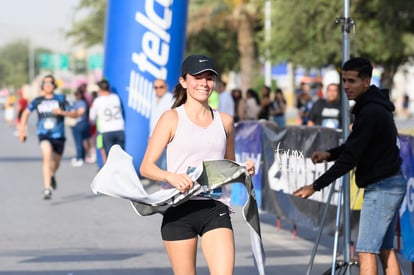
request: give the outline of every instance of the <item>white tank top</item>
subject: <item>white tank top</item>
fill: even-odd
[[[176,108],[178,119],[177,127],[173,139],[167,146],[167,170],[176,173],[186,173],[188,167],[195,167],[201,165],[202,161],[223,159],[225,154],[226,144],[226,135],[222,121],[219,112],[213,109],[213,121],[208,127],[202,127],[195,124],[188,118],[183,105]]]
[[[178,115],[178,122],[175,134],[172,140],[167,146],[167,170],[176,173],[186,173],[189,166],[190,167],[196,167],[202,164],[203,161],[210,160],[219,160],[224,159],[226,147],[226,135],[219,111],[213,110],[213,121],[208,127],[202,127],[195,124],[189,119],[183,105],[181,105],[175,109]],[[230,196],[225,187],[223,187],[219,200],[228,205],[230,204]],[[169,188],[173,187],[167,184],[162,187],[164,188]],[[200,197],[195,197],[192,199],[205,199]]]

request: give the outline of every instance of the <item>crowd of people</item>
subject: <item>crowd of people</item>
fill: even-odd
[[[14,103],[18,106],[16,119],[10,111],[6,113],[7,123],[16,125],[16,134],[22,142],[26,140],[27,119],[31,112],[36,111],[38,116],[37,133],[41,147],[43,159],[43,171],[44,199],[51,199],[52,190],[57,186],[55,175],[66,143],[65,128],[69,128],[73,137],[76,152],[70,163],[74,167],[80,167],[87,163],[95,163],[98,156],[104,164],[112,144],[119,144],[123,149],[125,145],[125,123],[121,101],[118,95],[111,91],[110,83],[104,79],[96,83],[97,91],[88,91],[86,83],[79,85],[73,93],[67,96],[54,93],[58,87],[54,75],[48,75],[43,78],[41,85],[41,95],[29,102],[20,90],[18,94],[18,99],[12,98],[6,102],[9,110]],[[214,87],[208,99],[209,106],[221,113],[225,113],[232,117],[234,124],[246,120],[269,120],[275,122],[279,128],[287,125],[286,119],[287,101],[282,90],[277,87],[273,92],[270,87],[263,85],[258,93],[253,87],[244,92],[238,88],[227,90],[227,83],[217,76]],[[340,127],[341,119],[339,99],[339,85],[330,83],[327,88],[326,96],[313,103],[309,91],[305,85],[301,85],[301,92],[297,97],[297,105],[299,117],[303,125],[319,125],[327,127]],[[154,99],[151,105],[151,113],[149,123],[149,140],[162,114],[172,108],[175,97],[164,79],[157,79],[153,81]],[[166,149],[158,159],[158,165],[163,168],[167,167]]]
[[[342,117],[341,111],[340,90],[339,84],[333,83],[328,84],[324,93],[320,85],[316,97],[312,95],[310,84],[302,83],[297,91],[296,96],[297,120],[287,121],[287,113],[288,103],[281,88],[276,87],[273,92],[269,86],[262,86],[259,92],[252,88],[247,89],[245,96],[240,88],[235,88],[228,92],[225,89],[225,82],[219,80],[216,90],[219,95],[217,101],[218,110],[225,112],[233,116],[233,119],[235,123],[245,120],[270,120],[277,124],[278,127],[284,127],[289,123],[293,125],[321,126],[331,128],[340,128]]]
[[[232,116],[235,123],[247,120],[269,120],[274,122],[279,127],[284,127],[289,124],[294,125],[321,126],[331,128],[341,128],[342,119],[342,115],[339,84],[335,83],[328,84],[324,92],[323,87],[320,83],[316,93],[312,92],[310,84],[302,82],[295,94],[296,100],[297,118],[288,122],[287,111],[288,105],[287,100],[282,90],[278,86],[273,90],[269,87],[265,85],[261,87],[260,92],[253,88],[246,89],[245,93],[239,88],[234,88],[229,91],[226,88],[226,83],[219,79],[213,92],[218,96],[209,99],[209,105],[213,108],[226,113]]]
[[[70,164],[74,167],[83,166],[85,162],[90,163],[96,163],[96,149],[100,150],[102,161],[106,162],[106,157],[112,145],[119,144],[123,149],[125,144],[124,127],[124,120],[121,101],[118,95],[111,91],[110,83],[106,80],[102,80],[97,83],[98,91],[88,94],[86,84],[82,84],[75,90],[73,103],[69,101],[65,94],[54,93],[58,86],[53,75],[45,75],[42,80],[40,87],[41,93],[29,102],[21,95],[19,101],[18,118],[16,122],[17,134],[21,142],[25,142],[27,138],[27,126],[29,117],[32,112],[36,111],[37,115],[36,131],[42,156],[43,192],[43,198],[47,200],[52,198],[52,191],[57,189],[56,173],[60,165],[66,142],[66,127],[70,127],[75,145],[76,153]]]
[[[164,79],[156,79],[153,84],[155,94],[151,113],[148,145],[140,167],[141,175],[156,182],[162,182],[161,188],[168,189],[175,188],[184,193],[192,188],[193,183],[187,172],[189,168],[198,166],[205,160],[235,159],[235,123],[247,120],[272,120],[280,127],[286,127],[287,101],[281,89],[277,88],[273,91],[267,86],[262,86],[259,93],[251,87],[245,94],[240,88],[226,90],[226,83],[220,79],[211,59],[205,56],[193,55],[186,58],[182,64],[180,78],[171,94]],[[384,92],[370,83],[373,67],[368,59],[354,58],[343,64],[343,85],[348,99],[357,101],[352,110],[354,119],[351,133],[343,145],[324,152],[317,151],[311,156],[314,163],[336,160],[332,167],[313,182],[295,191],[294,195],[301,198],[307,198],[327,186],[336,179],[356,167],[356,182],[359,187],[365,188],[364,203],[361,213],[359,235],[356,249],[359,253],[361,274],[377,274],[376,254],[380,256],[385,271],[398,271],[398,260],[392,247],[398,210],[405,193],[405,180],[402,175],[398,144],[398,135],[393,118],[394,106]],[[42,156],[44,199],[51,199],[53,190],[57,189],[56,175],[65,147],[65,120],[75,119],[70,126],[76,147],[76,156],[71,163],[75,168],[95,160],[95,148],[100,149],[104,163],[111,147],[115,144],[125,147],[125,122],[121,100],[117,94],[112,91],[110,83],[104,79],[97,83],[98,91],[89,97],[85,84],[78,87],[74,93],[75,101],[71,104],[64,95],[55,93],[58,84],[52,74],[43,78],[41,85],[41,95],[27,103],[21,102],[19,109],[18,135],[21,142],[26,142],[28,117],[36,110],[38,116],[37,135]],[[164,212],[161,228],[162,240],[175,274],[195,274],[196,252],[200,236],[202,249],[212,274],[232,274],[234,270],[234,238],[230,216],[229,193],[220,189],[193,198]],[[334,82],[326,86],[326,93],[318,92],[315,101],[308,86],[303,82],[297,94],[296,106],[301,125],[341,128],[340,86]],[[254,162],[246,161],[245,165],[250,176],[255,174]],[[378,209],[382,209],[381,217],[377,215]]]
[[[273,120],[280,127],[284,127],[286,124],[285,114],[287,106],[286,100],[281,89],[277,88],[273,94],[269,86],[263,86],[260,95],[254,88],[247,89],[245,96],[240,88],[234,88],[230,91],[227,91],[225,86],[226,84],[223,80],[218,80],[217,83],[216,90],[219,95],[218,100],[218,110],[226,113],[232,116],[235,123],[245,120],[259,120],[257,119]]]

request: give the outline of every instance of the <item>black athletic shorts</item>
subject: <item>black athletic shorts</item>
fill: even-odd
[[[64,148],[65,144],[65,138],[50,138],[49,136],[45,135],[40,135],[38,136],[39,140],[39,143],[45,140],[49,141],[52,147],[53,152],[61,156],[63,155]]]
[[[232,230],[232,227],[229,207],[219,201],[213,200],[190,200],[175,207],[170,207],[164,214],[161,229],[162,240],[169,241],[191,239],[200,236],[209,231],[218,228],[228,228]]]

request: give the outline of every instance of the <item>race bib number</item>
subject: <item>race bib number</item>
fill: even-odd
[[[56,120],[53,118],[46,118],[43,123],[43,128],[49,130],[54,128],[56,124]]]

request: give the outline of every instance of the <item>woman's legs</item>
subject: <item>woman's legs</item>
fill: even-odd
[[[196,275],[196,264],[198,236],[201,236],[201,244],[202,250],[210,271],[211,275],[233,275],[235,256],[235,248],[229,208],[221,202],[210,200],[190,200],[178,206],[169,208],[164,215],[161,230],[164,245],[170,260],[175,275]]]
[[[209,267],[210,273],[212,275],[225,274],[232,275],[234,270],[235,254],[235,249],[233,231],[227,228],[216,228],[218,229],[211,230],[205,233],[202,238],[202,250],[205,258]]]
[[[196,266],[197,244],[197,237],[192,239],[183,240],[175,241],[163,241],[165,249],[168,255],[174,274],[175,275],[196,275]]]

